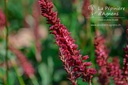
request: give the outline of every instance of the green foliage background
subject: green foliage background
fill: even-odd
[[[126,18],[121,18],[119,23],[122,25],[119,27],[99,27],[91,26],[91,24],[100,23],[107,23],[105,22],[99,22],[98,23],[97,18],[90,18],[90,22],[86,20],[84,16],[81,13],[83,2],[83,0],[75,0],[78,1],[73,3],[73,0],[52,0],[55,6],[53,10],[57,11],[62,23],[66,26],[71,33],[71,35],[76,41],[81,52],[81,54],[85,55],[89,55],[90,57],[88,61],[90,61],[93,63],[93,67],[98,68],[98,67],[95,61],[94,45],[95,31],[98,29],[101,33],[106,39],[106,45],[108,48],[110,52],[110,56],[109,60],[110,62],[112,57],[118,56],[120,59],[121,69],[122,67],[124,54],[123,50],[122,50],[126,43],[126,26],[128,26],[128,24],[125,23],[128,19],[128,0],[91,0],[91,4],[96,4],[100,6],[102,4],[107,5],[113,7],[124,7],[127,9],[124,11],[119,11],[119,16],[123,16]],[[35,59],[35,47],[34,40],[31,45],[31,46],[27,47],[23,47],[19,48],[22,52],[24,54],[25,54],[34,67],[36,71],[36,72],[35,76],[39,85],[69,85],[69,82],[67,78],[67,75],[64,69],[61,61],[59,58],[58,46],[55,43],[54,36],[48,33],[48,36],[44,39],[40,41],[42,50],[41,52],[42,60],[39,64]],[[38,2],[38,0],[8,0],[7,8],[8,12],[8,17],[9,33],[12,34],[18,33],[18,31],[22,28],[31,26],[25,25],[25,19],[26,15],[28,15],[32,17],[32,13],[33,9],[32,8],[34,3]],[[23,73],[21,71],[19,76],[17,72],[22,69],[18,64],[16,67],[12,66],[9,70],[9,84],[7,85],[20,85],[18,77],[22,78],[26,85],[33,85],[32,82],[33,80],[30,79]],[[5,38],[1,36],[0,39],[0,64],[4,63],[5,45]],[[40,21],[39,25],[44,25],[49,31],[49,26],[50,25],[46,24],[46,19],[41,16],[38,17],[40,17]],[[0,68],[0,82],[3,83],[3,77],[5,74],[5,69],[2,65]],[[9,59],[7,60],[16,60],[16,56],[9,51]],[[0,0],[0,9],[4,11],[4,0]],[[97,83],[98,79],[96,76],[93,79],[93,85],[100,85]],[[81,79],[78,80],[79,85],[87,85],[89,84],[83,83]],[[121,34],[115,33],[118,29],[119,30]],[[106,17],[100,16],[104,19]],[[111,85],[115,85],[112,82]],[[116,22],[111,22],[114,23],[118,23]]]

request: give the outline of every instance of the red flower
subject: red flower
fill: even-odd
[[[105,66],[107,64],[108,52],[108,51],[105,45],[105,39],[101,36],[97,36],[99,37],[96,37],[94,42],[95,50],[96,60],[97,64],[101,67],[101,66]]]
[[[109,83],[109,79],[107,69],[107,63],[108,55],[108,51],[105,45],[105,39],[101,36],[97,36],[94,41],[95,50],[96,60],[96,61],[100,68],[99,73],[99,81],[101,85],[108,85]]]
[[[96,61],[100,68],[99,73],[99,81],[101,85],[109,85],[109,78],[112,77],[114,79],[115,85],[127,85],[126,81],[123,79],[122,70],[121,71],[120,66],[118,58],[113,58],[113,61],[110,63],[107,62],[108,56],[108,51],[105,45],[105,39],[101,36],[97,37],[96,37],[94,42],[95,48],[96,57]],[[128,71],[128,69],[126,69],[126,66],[124,70],[127,71]],[[125,48],[125,50],[126,52],[128,48]],[[126,73],[125,75],[127,75]]]
[[[109,76],[112,77],[113,77],[115,84],[116,85],[127,85],[125,81],[123,79],[122,70],[120,68],[119,60],[116,56],[115,59],[114,57],[112,63],[109,63],[107,69],[108,67]]]
[[[15,54],[19,61],[25,73],[29,78],[34,75],[35,70],[34,69],[33,67],[27,59],[25,55],[22,54],[20,50],[17,49],[12,46],[10,46],[9,49]]]
[[[128,82],[128,45],[126,45],[126,47],[124,49],[125,54],[124,63],[123,70],[124,74],[123,72],[124,79]]]
[[[5,16],[2,11],[1,9],[0,12],[0,27],[1,29],[4,25],[5,27],[6,20]]]
[[[82,10],[82,14],[86,19],[90,19],[89,18],[91,14],[91,11],[93,10],[89,9],[90,4],[90,0],[84,0]]]
[[[59,47],[60,54],[60,58],[62,61],[64,65],[65,70],[66,70],[69,75],[69,80],[71,81],[73,85],[77,85],[76,80],[77,78],[82,77],[84,81],[91,81],[89,80],[93,77],[91,76],[97,72],[95,70],[91,68],[86,68],[91,65],[91,63],[85,62],[84,63],[82,59],[81,60],[81,56],[79,50],[77,50],[78,46],[74,43],[75,41],[70,35],[70,34],[67,29],[64,25],[60,23],[60,19],[57,16],[57,12],[55,12],[52,10],[53,6],[53,3],[51,2],[46,1],[48,0],[40,0],[39,2],[42,12],[42,16],[46,17],[49,25],[50,24],[51,24],[51,28],[50,26],[51,33],[55,35],[56,42]],[[85,61],[88,57],[87,56],[83,58]]]

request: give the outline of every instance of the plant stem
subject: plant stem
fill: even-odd
[[[92,85],[91,81],[90,80],[89,85]]]
[[[7,23],[8,19],[8,15],[7,6],[7,2],[9,1],[5,0],[4,1],[4,5],[6,18],[6,24],[5,22],[6,32],[6,43],[5,52],[5,56],[6,70],[6,84],[8,85],[8,72],[9,68],[8,63],[8,39],[9,31]]]
[[[17,65],[16,64],[15,60],[11,60],[11,62],[13,66],[17,76],[19,81],[20,85],[25,85],[25,83],[22,77],[20,76]]]
[[[33,74],[30,78],[33,84],[34,85],[39,85],[37,79]]]

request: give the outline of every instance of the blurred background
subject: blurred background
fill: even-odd
[[[59,57],[58,47],[55,43],[54,36],[50,34],[49,29],[49,25],[47,23],[45,18],[41,16],[40,8],[38,4],[38,0],[8,0],[7,6],[8,16],[8,20],[7,22],[9,30],[9,48],[8,63],[9,67],[8,72],[9,72],[8,79],[8,85],[70,85],[70,82],[68,80],[67,75],[63,67],[63,65]],[[126,43],[126,28],[128,28],[128,0],[89,0],[48,0],[54,3],[54,10],[58,12],[58,16],[63,24],[66,26],[71,33],[71,35],[75,40],[79,48],[82,55],[89,55],[88,61],[91,61],[93,63],[93,67],[98,68],[95,60],[94,43],[95,33],[97,30],[100,34],[104,36],[106,40],[106,45],[109,51],[109,60],[110,62],[112,57],[119,57],[121,66],[122,67],[124,54],[123,49]],[[2,85],[6,82],[5,77],[6,73],[5,64],[5,48],[6,42],[5,38],[6,34],[6,29],[4,25],[0,29],[0,85]],[[121,7],[126,8],[123,10],[98,10],[98,8],[107,7],[112,7],[120,9]],[[4,0],[0,0],[0,10],[3,16],[5,11],[4,6]],[[96,14],[102,12],[108,13],[118,13],[118,15],[113,15],[111,14],[107,16],[105,14],[101,15]],[[98,78],[94,76],[93,80],[92,80],[94,85],[99,85],[98,81],[97,83]],[[89,85],[82,82],[82,80],[78,78],[78,85]],[[3,21],[0,15],[0,25]],[[110,85],[114,85],[112,80]]]

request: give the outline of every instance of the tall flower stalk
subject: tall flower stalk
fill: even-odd
[[[49,25],[50,23],[51,25],[50,30],[52,35],[53,34],[54,34],[56,41],[56,43],[59,47],[60,54],[60,58],[62,61],[64,65],[64,67],[67,72],[69,76],[69,80],[71,81],[72,85],[77,85],[77,78],[81,77],[84,80],[82,81],[86,81],[90,82],[92,77],[94,76],[92,75],[96,73],[95,69],[91,68],[87,68],[87,67],[92,65],[91,64],[90,62],[85,62],[83,61],[88,59],[88,56],[81,57],[83,56],[81,55],[79,50],[77,50],[78,46],[74,43],[75,41],[70,35],[70,33],[69,33],[67,28],[62,24],[61,24],[60,20],[57,16],[57,12],[55,12],[52,10],[53,6],[53,3],[48,1],[49,0],[40,0],[39,3],[41,8],[42,14],[42,16],[46,17]]]
[[[84,2],[83,1],[82,11],[82,15],[88,20],[90,18],[91,12],[93,10],[89,9],[90,4],[90,0],[83,0]]]
[[[128,84],[128,46],[127,44],[124,50],[125,52],[124,64],[123,69],[124,75],[123,73],[124,78],[127,82]]]
[[[5,0],[4,1],[4,5],[6,18],[5,24],[6,30],[6,44],[5,51],[5,55],[6,69],[6,84],[8,85],[8,72],[9,68],[8,63],[8,41],[9,31],[7,23],[8,19],[8,16],[7,3],[9,1]]]
[[[95,38],[94,46],[95,44],[95,49],[96,61],[100,69],[99,72],[99,81],[101,85],[109,85],[109,78],[112,77],[114,81],[115,85],[128,85],[126,81],[125,79],[124,81],[124,76],[125,78],[126,79],[125,75],[126,77],[127,75],[127,70],[126,57],[124,60],[125,64],[124,62],[124,69],[125,67],[124,71],[124,75],[121,74],[123,73],[122,70],[120,68],[119,59],[115,57],[114,59],[113,57],[113,61],[110,63],[106,60],[108,60],[108,51],[105,45],[105,38],[104,40],[103,36],[99,36],[98,31],[96,35],[98,36]],[[126,56],[127,56],[128,48],[127,46],[125,49]],[[126,75],[125,73],[126,71]]]
[[[107,66],[108,52],[105,45],[105,38],[104,40],[103,36],[98,35],[98,33],[96,34],[97,38],[96,36],[95,39],[94,44],[95,48],[96,62],[100,68],[99,73],[99,81],[101,84],[102,85],[108,85],[109,83],[109,78],[107,72]]]
[[[42,60],[41,53],[41,49],[42,51],[41,46],[39,32],[39,24],[40,12],[39,8],[38,3],[35,2],[33,8],[33,17],[35,21],[34,30],[35,41],[35,45],[36,55],[35,56],[37,61],[40,62]]]
[[[128,41],[127,44],[125,48],[124,49],[125,55],[123,63],[124,63],[123,66],[123,74],[124,78],[128,84]],[[128,27],[126,30],[127,33],[126,34],[128,38]]]
[[[27,76],[28,77],[30,78],[34,85],[39,85],[36,78],[34,74],[35,74],[35,70],[31,63],[30,63],[24,54],[22,54],[22,52],[11,45],[10,47],[9,45],[9,48],[16,56],[19,61],[22,68],[23,68],[24,72]]]
[[[108,70],[108,74],[111,78],[112,76],[115,84],[116,85],[127,85],[125,81],[123,79],[122,70],[120,68],[119,59],[116,57],[112,59],[114,60],[110,63],[108,63],[108,68],[107,66]]]
[[[34,75],[35,71],[33,67],[27,59],[25,55],[21,53],[21,51],[12,46],[9,46],[9,49],[15,54],[21,65],[23,69],[25,74],[30,78]]]

